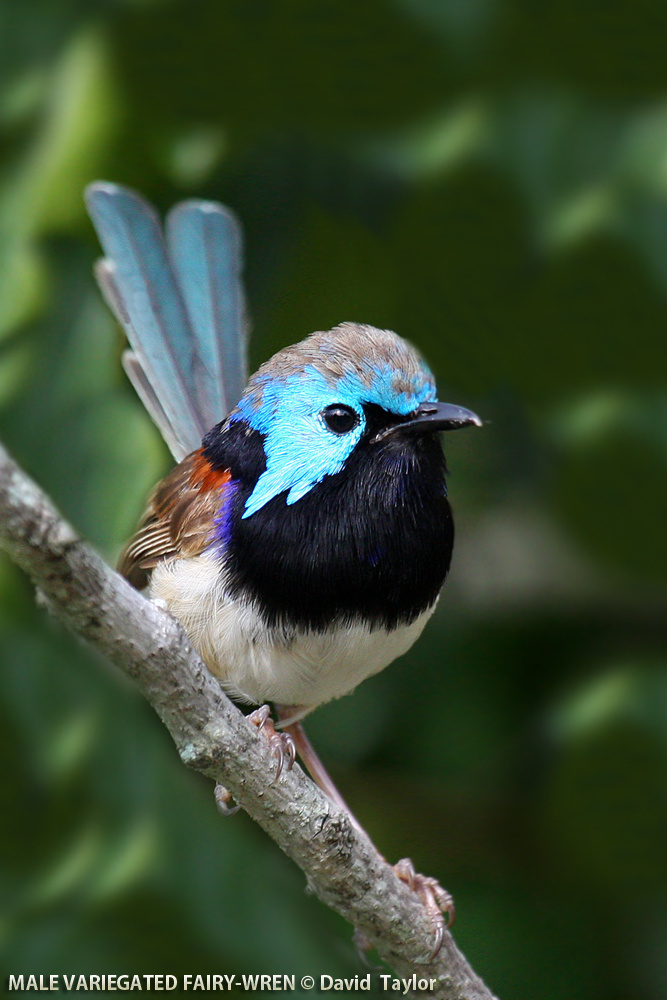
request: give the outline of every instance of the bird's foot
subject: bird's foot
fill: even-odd
[[[407,884],[410,889],[414,891],[423,904],[433,927],[435,939],[431,959],[435,958],[439,952],[443,942],[445,929],[451,926],[454,920],[455,912],[454,902],[450,893],[443,889],[435,878],[422,875],[416,872],[410,859],[404,858],[392,867],[399,879]]]
[[[359,928],[355,928],[352,940],[360,960],[366,967],[374,971],[380,971],[383,966],[377,965],[369,960],[368,953],[375,947],[370,940]]]
[[[217,783],[214,791],[214,795],[217,807],[222,816],[229,817],[233,815],[241,808],[239,804],[232,805],[228,804],[232,801],[232,794],[222,785]]]
[[[265,735],[269,743],[270,748],[278,763],[274,782],[278,780],[283,770],[288,771],[292,768],[296,758],[296,749],[294,741],[290,734],[276,731],[270,715],[270,709],[268,705],[264,705],[249,714],[246,718]]]

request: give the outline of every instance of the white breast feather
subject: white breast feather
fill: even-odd
[[[364,624],[339,625],[324,633],[309,631],[287,632],[282,628],[268,629],[252,606],[228,596],[219,562],[212,556],[205,554],[194,558],[166,561],[156,566],[151,579],[151,597],[165,601],[171,614],[181,622],[193,645],[208,667],[232,696],[251,703],[273,702],[310,708],[347,693],[367,677],[379,671],[410,648],[420,634],[434,609],[435,604],[409,625],[389,630],[378,628],[372,631]]]

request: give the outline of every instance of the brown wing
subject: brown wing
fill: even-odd
[[[203,551],[212,540],[215,518],[220,509],[221,492],[232,477],[229,470],[215,470],[200,449],[189,455],[160,482],[153,492],[137,532],[121,554],[118,564],[119,570],[137,590],[145,587],[150,577],[150,571],[163,559],[192,557]]]

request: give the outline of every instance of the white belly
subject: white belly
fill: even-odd
[[[228,596],[218,562],[209,555],[161,563],[153,571],[150,596],[164,601],[172,615],[182,623],[193,645],[209,669],[233,696],[252,703],[271,701],[286,705],[313,707],[349,692],[365,678],[379,671],[410,648],[422,631],[435,606],[422,613],[413,623],[390,631],[380,628],[373,630],[361,623],[333,627],[325,633],[266,628],[254,608]]]

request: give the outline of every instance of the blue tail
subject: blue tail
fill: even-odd
[[[200,445],[203,435],[226,415],[240,398],[246,379],[246,328],[243,287],[241,282],[242,238],[239,224],[231,211],[213,202],[187,201],[175,206],[168,215],[166,241],[154,209],[130,189],[98,181],[86,189],[87,206],[106,255],[96,266],[96,275],[105,298],[125,330],[132,349],[124,353],[123,364],[130,379],[177,461]]]

